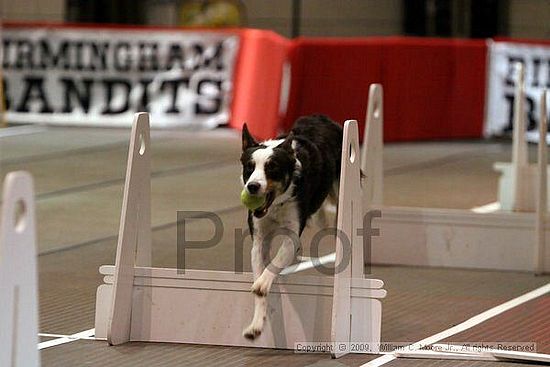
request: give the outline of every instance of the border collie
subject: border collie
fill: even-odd
[[[243,332],[243,336],[252,340],[261,334],[267,314],[267,296],[273,282],[281,270],[290,265],[300,249],[299,238],[309,219],[315,214],[319,226],[328,226],[324,204],[337,205],[338,189],[342,143],[342,128],[327,117],[322,115],[299,117],[290,133],[275,140],[257,142],[250,134],[245,123],[242,132],[242,182],[249,195],[263,196],[266,200],[261,207],[248,212],[248,223],[253,242],[251,253],[251,262],[254,280],[251,290],[254,294],[255,303],[253,321]],[[276,237],[284,239],[273,260],[268,264],[270,257],[270,241]]]

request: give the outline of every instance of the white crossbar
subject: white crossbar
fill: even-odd
[[[318,258],[309,258],[308,260],[300,262],[296,264],[291,265],[288,267],[282,270],[280,274],[283,275],[292,274],[307,270],[321,265],[327,265],[335,262],[336,258],[336,254],[335,252]]]

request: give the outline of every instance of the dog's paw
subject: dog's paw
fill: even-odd
[[[262,330],[261,326],[256,326],[258,325],[251,324],[243,331],[243,335],[246,339],[253,340],[254,340],[261,335]]]
[[[266,297],[267,296],[269,292],[271,287],[272,281],[271,277],[265,275],[265,271],[258,279],[254,282],[251,288],[251,291],[258,296],[262,297]]]

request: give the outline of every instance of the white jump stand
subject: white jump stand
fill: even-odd
[[[550,273],[550,263],[549,224],[546,212],[547,204],[546,144],[545,140],[547,119],[545,113],[546,100],[543,93],[541,101],[541,139],[539,143],[539,164],[532,166],[533,180],[532,203],[537,202],[536,215],[532,212],[501,211],[490,213],[477,213],[472,210],[389,206],[383,204],[383,180],[382,176],[383,138],[382,85],[372,85],[370,91],[364,142],[362,152],[365,176],[363,192],[365,210],[379,209],[382,216],[374,221],[374,228],[379,228],[380,234],[372,239],[372,263],[377,264],[492,269],[522,271],[533,271],[537,273]],[[526,208],[524,200],[520,207]],[[515,156],[525,156],[522,152]],[[534,177],[539,177],[538,185]],[[536,191],[538,199],[534,200]]]
[[[150,151],[148,114],[136,114],[132,130],[116,262],[114,266],[101,266],[100,271],[104,276],[104,284],[97,289],[95,329],[97,338],[105,338],[113,345],[134,341],[169,342],[254,347],[294,349],[297,342],[369,342],[376,344],[380,341],[381,319],[381,299],[386,295],[382,281],[363,277],[363,243],[356,230],[362,227],[362,220],[358,133],[356,121],[346,121],[344,132],[339,207],[337,226],[350,240],[351,249],[337,240],[335,254],[303,262],[287,268],[274,284],[268,299],[270,311],[264,332],[253,343],[241,335],[253,316],[253,297],[249,289],[253,282],[251,273],[237,274],[221,271],[187,270],[183,273],[176,269],[150,268]],[[315,261],[328,262],[344,259],[351,259],[351,265],[333,276],[300,276],[295,273],[312,266]],[[338,357],[350,351],[345,350],[332,355]],[[379,352],[375,347],[371,353]]]
[[[500,209],[506,211],[534,212],[537,206],[536,200],[538,169],[537,164],[529,164],[526,137],[526,125],[524,75],[525,73],[523,63],[516,63],[516,83],[513,114],[513,141],[512,158],[511,162],[498,162],[494,164],[494,169],[501,174],[499,181],[498,200],[500,204]],[[541,141],[544,142],[543,146],[546,146],[546,134]]]
[[[31,175],[25,172],[12,172],[7,175],[4,183],[0,235],[0,366],[29,367],[40,366],[40,361],[38,349],[38,311],[36,261],[35,212],[33,193],[33,183]]]

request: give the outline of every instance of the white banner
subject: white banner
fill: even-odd
[[[515,65],[518,61],[524,64],[525,74],[525,93],[526,97],[525,104],[527,130],[528,128],[527,138],[531,141],[538,141],[537,127],[540,114],[540,98],[543,88],[550,88],[550,46],[497,42],[492,42],[489,47],[488,91],[486,102],[486,111],[484,132],[486,136],[498,136],[512,131],[512,123],[514,99],[514,94],[516,79]]]
[[[3,53],[2,57],[8,121],[14,123],[40,123],[74,125],[117,126],[131,126],[133,114],[139,111],[151,112],[151,123],[153,127],[186,127],[198,129],[212,128],[229,121],[234,67],[238,53],[239,37],[233,33],[143,29],[139,30],[75,28],[30,28],[5,28],[2,33],[3,43]]]

